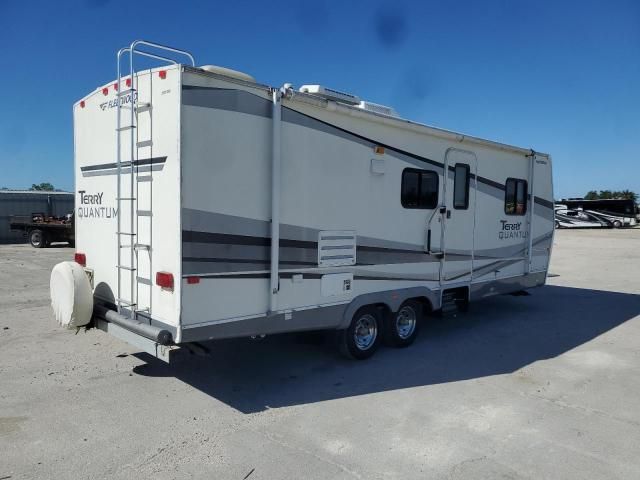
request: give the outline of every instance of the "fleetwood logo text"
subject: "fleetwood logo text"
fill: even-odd
[[[110,100],[106,102],[100,103],[99,105],[102,111],[116,107],[119,101],[121,106],[132,103],[132,97],[131,93],[130,93],[122,97],[116,97],[116,99]],[[133,103],[137,103],[137,92],[134,92],[133,97]]]
[[[84,190],[78,191],[80,203],[80,205],[77,209],[77,218],[115,218],[119,212],[116,208],[108,206],[103,206],[103,192],[92,194],[88,193]]]

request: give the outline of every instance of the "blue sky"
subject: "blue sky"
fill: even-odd
[[[0,0],[0,37],[4,67],[0,76],[0,187],[19,188],[46,181],[66,190],[73,189],[72,103],[115,76],[115,51],[135,39],[141,38],[189,49],[201,64],[216,64],[248,72],[260,81],[272,85],[318,83],[358,94],[361,98],[395,107],[404,117],[448,129],[550,153],[554,160],[556,198],[582,195],[591,189],[640,189],[640,2],[632,0],[608,1],[392,1],[235,2],[75,0],[51,2]]]

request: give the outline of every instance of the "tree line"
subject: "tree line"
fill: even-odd
[[[612,199],[630,199],[637,203],[638,198],[638,194],[632,191],[628,190],[619,191],[603,190],[597,191],[593,190],[588,192],[583,198],[587,200]]]

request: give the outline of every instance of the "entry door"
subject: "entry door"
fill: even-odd
[[[442,260],[441,283],[454,283],[470,281],[472,274],[474,242],[476,202],[476,182],[477,160],[474,153],[453,148],[448,150],[445,156],[445,167],[444,190],[445,207],[441,209],[443,230],[442,234],[443,238],[442,242],[444,255]]]

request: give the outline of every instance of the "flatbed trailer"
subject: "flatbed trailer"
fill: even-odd
[[[13,231],[23,231],[29,242],[35,248],[44,248],[49,246],[54,242],[68,242],[70,246],[75,246],[74,229],[74,216],[70,215],[63,217],[57,217],[49,216],[43,213],[33,213],[30,215],[12,216],[10,219],[10,229]]]

